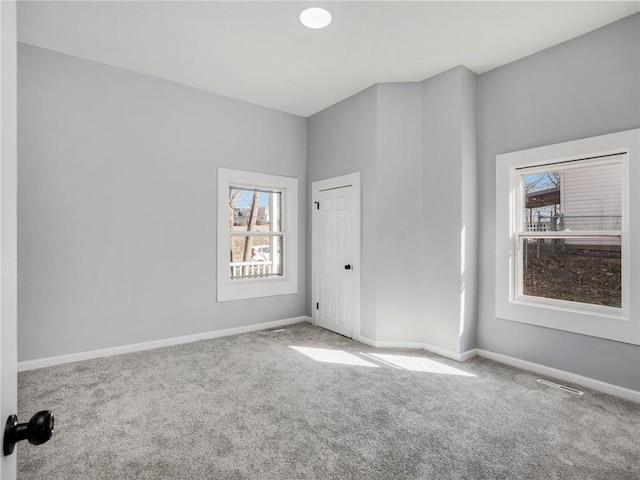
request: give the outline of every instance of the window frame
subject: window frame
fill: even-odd
[[[217,263],[217,302],[299,293],[298,292],[298,178],[223,168],[218,168]],[[231,241],[231,232],[229,228],[229,191],[231,187],[277,191],[281,193],[281,228],[277,235],[282,236],[282,275],[265,277],[231,279],[229,255]]]
[[[260,188],[232,185],[228,188],[230,196],[231,190],[234,189],[249,192],[256,190],[262,193],[275,193],[279,194],[280,198],[278,202],[278,219],[280,227],[278,230],[258,231],[250,231],[246,230],[242,231],[229,231],[230,239],[234,237],[242,238],[253,237],[253,238],[268,237],[279,238],[281,249],[282,251],[284,247],[284,243],[282,211],[282,203],[283,195],[281,189],[271,190],[268,191],[261,187]],[[232,278],[232,280],[242,280],[259,277],[265,278],[270,277],[282,277],[283,272],[276,274],[258,274],[253,277],[240,277]],[[270,208],[270,216],[273,215],[273,206],[270,201],[269,210]],[[255,267],[265,265],[262,263],[252,263],[250,264]],[[281,261],[284,260],[282,255],[279,252],[278,256]],[[269,247],[273,246],[273,242],[269,242]],[[269,262],[273,264],[271,254]],[[252,249],[259,247],[254,245]],[[242,269],[243,265],[238,267]]]
[[[640,345],[640,301],[629,293],[640,290],[640,236],[638,219],[640,212],[640,194],[637,188],[631,190],[630,185],[640,185],[640,129],[628,131],[498,155],[496,159],[496,278],[495,305],[497,318]],[[523,169],[532,169],[526,173],[534,172],[538,166],[542,170],[558,169],[567,170],[568,162],[579,160],[585,162],[582,166],[613,163],[613,157],[594,158],[614,154],[622,155],[616,162],[622,163],[622,231],[605,231],[559,232],[551,234],[547,232],[525,232],[522,224],[523,198],[522,175]],[[620,235],[622,242],[622,308],[522,295],[520,277],[522,257],[521,238],[533,237],[608,236],[607,234]]]
[[[621,260],[623,267],[628,255],[628,236],[626,227],[628,207],[625,203],[625,194],[626,188],[624,180],[628,175],[628,154],[624,152],[600,158],[579,158],[568,162],[564,161],[529,165],[524,165],[511,168],[511,185],[515,187],[514,208],[516,214],[513,237],[513,247],[516,252],[516,260],[513,265],[513,281],[514,301],[559,307],[612,315],[628,315],[628,268],[622,268],[622,307],[613,307],[537,296],[525,295],[523,291],[523,259],[522,239],[539,238],[573,239],[612,237],[621,238]],[[622,169],[622,212],[622,227],[620,231],[608,230],[588,230],[541,232],[527,232],[524,228],[524,219],[521,212],[525,211],[523,178],[525,174],[533,174],[547,172],[551,169],[558,172],[565,172],[581,168],[595,167],[608,165],[620,165]]]

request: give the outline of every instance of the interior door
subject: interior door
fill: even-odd
[[[16,3],[11,1],[0,1],[0,193],[0,376],[0,418],[3,432],[6,419],[17,411],[17,337],[16,333],[17,297],[17,246],[17,171],[16,167],[17,145],[16,82],[17,81],[16,50]],[[5,456],[0,453],[0,478],[7,480],[16,479],[16,455]]]
[[[317,238],[318,260],[318,300],[316,305],[318,325],[348,337],[352,337],[353,321],[353,280],[355,267],[353,257],[353,186],[345,186],[340,188],[327,189],[319,192],[316,214],[319,215]]]

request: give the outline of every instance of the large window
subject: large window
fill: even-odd
[[[638,230],[640,169],[638,163],[639,131],[636,130],[501,155],[496,158],[496,316],[500,318],[632,343],[640,344],[639,300],[630,293],[640,289],[640,257],[638,249]]]
[[[518,298],[574,308],[578,304],[611,307],[613,314],[622,308],[623,276],[623,217],[623,161],[626,155],[609,155],[602,158],[589,158],[536,166],[515,168],[517,199],[519,204],[514,249],[519,253],[515,264]]]
[[[297,179],[286,177],[219,168],[218,176],[218,301],[222,301],[293,293],[297,293]]]

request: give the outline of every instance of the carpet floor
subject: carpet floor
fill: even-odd
[[[18,447],[18,477],[23,480],[108,479],[341,479],[569,479],[638,480],[640,476],[640,405],[588,390],[580,396],[536,383],[538,376],[478,357],[461,364],[419,350],[375,349],[304,323],[273,331],[257,332],[19,373],[19,418],[24,420],[40,409],[53,409],[56,419],[54,435],[48,443],[36,448],[23,442]]]

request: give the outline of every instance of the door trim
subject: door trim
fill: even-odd
[[[0,1],[0,185],[1,200],[0,205],[0,378],[0,425],[4,425],[8,416],[17,413],[17,229],[17,54],[16,29],[16,1]],[[0,479],[16,479],[16,455],[4,456],[0,454]]]
[[[360,327],[361,249],[361,178],[360,171],[350,174],[312,182],[312,201],[311,205],[312,229],[312,266],[311,313],[313,325],[318,326],[318,311],[315,307],[319,299],[318,260],[318,241],[317,234],[319,230],[319,218],[316,212],[315,202],[319,202],[320,191],[352,186],[352,200],[353,228],[352,232],[353,244],[353,259],[351,263],[353,271],[353,305],[352,338],[357,341],[361,341]]]

